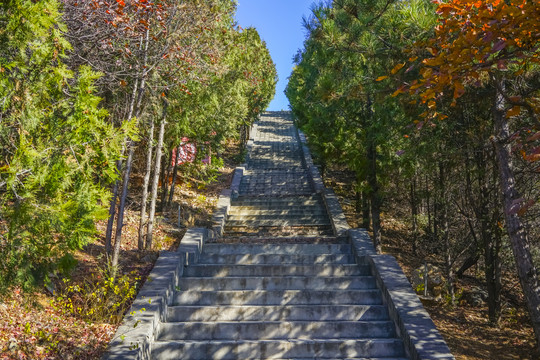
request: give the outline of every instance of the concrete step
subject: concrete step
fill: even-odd
[[[199,305],[191,306],[183,306],[168,306],[167,321],[173,322],[190,321],[200,322],[241,321],[314,321],[369,321],[373,320],[377,321],[388,320],[388,312],[386,306],[382,305],[291,305],[265,306],[244,306],[240,305],[222,306],[203,306]]]
[[[267,254],[259,254],[255,255],[249,254],[240,254],[224,255],[203,253],[200,258],[198,264],[241,264],[245,265],[256,264],[293,264],[302,265],[325,264],[355,264],[355,257],[351,254],[338,254],[302,255]]]
[[[305,277],[285,276],[283,277],[228,277],[224,278],[204,277],[184,277],[180,279],[178,287],[182,291],[190,290],[211,291],[236,290],[337,290],[372,289],[376,289],[376,282],[373,276],[338,277]]]
[[[252,214],[229,214],[227,217],[227,225],[237,224],[241,222],[255,222],[264,225],[268,222],[276,222],[277,227],[289,222],[296,224],[300,223],[319,224],[330,224],[327,214],[321,213],[317,214],[307,213],[302,215],[296,214],[274,214],[270,215]]]
[[[217,278],[231,276],[235,277],[288,276],[348,276],[371,275],[369,266],[365,265],[347,264],[342,264],[328,265],[324,264],[308,265],[223,265],[205,264],[196,264],[185,268],[184,273],[184,277],[213,277]]]
[[[229,209],[229,213],[241,211],[241,212],[262,211],[275,211],[284,212],[282,211],[297,212],[305,211],[314,213],[317,212],[325,212],[325,208],[320,205],[271,205],[258,204],[254,205],[234,205]]]
[[[173,301],[173,305],[283,305],[344,305],[348,304],[361,305],[382,305],[382,296],[378,289],[368,290],[336,290],[332,291],[310,290],[256,290],[242,291],[238,290],[226,291],[182,291],[175,293]]]
[[[301,243],[279,244],[211,244],[205,244],[203,251],[203,254],[210,254],[229,255],[234,254],[243,255],[247,254],[252,255],[266,254],[279,255],[298,255],[343,254],[352,254],[352,249],[350,244],[339,244]]]
[[[259,322],[170,322],[161,324],[158,331],[158,341],[167,340],[194,340],[198,341],[211,340],[253,340],[306,339],[331,339],[335,338],[346,339],[391,338],[395,336],[394,325],[391,321],[280,321],[273,322],[266,321]]]
[[[330,220],[326,217],[318,217],[304,218],[291,217],[287,218],[277,218],[265,220],[266,219],[242,220],[233,220],[227,219],[226,224],[225,223],[226,228],[249,227],[291,227],[314,226],[331,226]]]
[[[247,198],[240,200],[234,200],[231,202],[231,206],[278,206],[282,207],[291,206],[304,206],[323,205],[323,203],[320,199],[316,198],[304,198],[300,196],[291,198],[287,197],[253,198]]]
[[[225,226],[225,236],[231,236],[242,237],[246,236],[259,237],[268,237],[272,236],[276,237],[309,236],[333,236],[334,232],[331,226],[327,225],[323,226],[313,225],[303,225],[301,226],[295,226],[253,227],[243,226],[231,227]]]
[[[346,236],[342,236],[338,237],[326,235],[296,236],[274,236],[256,237],[252,236],[240,237],[231,237],[226,235],[216,240],[216,244],[230,245],[231,244],[288,244],[294,243],[297,244],[350,244]]]
[[[304,217],[311,216],[328,216],[326,210],[322,208],[303,209],[293,210],[288,207],[281,209],[268,209],[260,208],[248,210],[237,209],[239,208],[234,206],[229,209],[228,218],[230,218],[233,216],[257,216],[262,217],[285,216],[283,215],[292,216]]]
[[[401,358],[405,356],[402,341],[395,339],[366,339],[350,340],[332,339],[310,340],[290,340],[242,341],[229,340],[217,341],[159,341],[154,343],[152,347],[152,358],[157,360],[178,358],[184,360],[204,360],[211,359],[232,360],[267,359],[315,359],[356,358],[374,360],[378,358]]]

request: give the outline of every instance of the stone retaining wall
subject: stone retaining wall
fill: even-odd
[[[162,251],[146,281],[117,331],[110,344],[109,349],[102,359],[107,360],[151,360],[151,346],[161,321],[165,319],[167,308],[172,302],[174,292],[178,284],[179,278],[183,275],[184,267],[198,261],[203,245],[211,236],[211,230],[200,228],[191,228],[185,233],[177,252]]]

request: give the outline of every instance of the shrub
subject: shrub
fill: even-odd
[[[62,311],[75,315],[88,322],[107,322],[113,324],[119,323],[122,319],[123,315],[130,305],[137,293],[137,288],[141,278],[134,272],[120,276],[114,277],[110,275],[110,271],[99,270],[98,272],[92,274],[80,284],[76,284],[68,279],[63,279],[64,285],[55,297],[53,301],[53,307]]]

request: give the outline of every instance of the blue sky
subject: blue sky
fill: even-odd
[[[305,34],[302,24],[302,17],[310,14],[310,8],[314,0],[238,0],[237,19],[239,25],[245,28],[254,26],[264,40],[276,65],[279,78],[274,99],[269,106],[268,110],[289,110],[288,101],[283,92],[287,84],[287,80],[293,68],[292,58],[303,45]]]

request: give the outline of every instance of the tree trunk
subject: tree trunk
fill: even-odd
[[[367,230],[369,230],[370,224],[370,209],[369,198],[368,194],[362,186],[363,180],[357,175],[357,179],[356,200],[355,209],[357,214],[361,214],[362,218],[361,226]]]
[[[417,188],[416,179],[416,168],[413,176],[410,187],[410,200],[411,204],[412,236],[413,236],[412,243],[412,250],[414,255],[417,255],[418,231],[418,206],[416,192],[416,186]]]
[[[499,322],[501,314],[501,268],[500,253],[502,242],[502,238],[500,230],[494,229],[495,230],[490,241],[485,243],[484,249],[485,265],[485,276],[488,294],[488,317],[491,324],[497,325]]]
[[[511,155],[510,132],[505,110],[505,100],[499,88],[496,94],[493,111],[495,130],[495,135],[492,139],[497,158],[498,164],[500,183],[503,201],[504,215],[506,226],[517,268],[518,275],[526,300],[528,309],[538,346],[540,347],[540,286],[535,266],[532,259],[527,234],[522,221],[518,214],[515,210],[516,202],[520,197],[517,191]],[[500,82],[498,87],[502,87],[504,84]]]
[[[115,218],[116,210],[116,204],[118,193],[119,188],[120,180],[117,180],[113,188],[113,195],[111,199],[109,211],[109,216],[107,225],[105,242],[106,250],[107,254],[111,255],[112,233]],[[132,118],[136,101],[139,81],[139,79],[137,78],[134,85],[129,105],[127,117],[128,121]],[[121,176],[122,172],[122,160],[118,160],[116,164],[116,170],[118,175]],[[129,140],[125,137],[123,146],[121,154],[123,158]]]
[[[477,264],[480,258],[480,254],[474,253],[476,254],[471,255],[464,260],[462,265],[456,273],[456,277],[458,278],[462,278],[463,274],[469,269]],[[475,250],[476,252],[476,248],[475,246]]]
[[[428,177],[426,174],[425,179],[425,186],[426,206],[428,218],[428,227],[427,231],[430,236],[432,236],[433,231],[432,230],[432,226],[433,222],[432,218],[433,218],[432,214],[430,196],[430,191],[429,186]]]
[[[172,203],[174,195],[175,186],[177,175],[178,167],[178,163],[179,162],[175,161],[173,170],[172,179],[169,195],[168,200],[166,206],[167,209],[169,209]]]
[[[148,194],[148,187],[150,180],[152,164],[153,146],[153,141],[155,124],[152,118],[148,137],[147,161],[145,174],[144,179],[141,199],[141,203],[140,222],[138,232],[138,250],[145,250],[145,236],[144,231],[146,220],[146,210]]]
[[[370,203],[368,194],[366,191],[362,191],[362,226],[367,230],[371,229],[370,228]]]
[[[166,122],[166,116],[168,105],[168,101],[165,99],[163,99],[163,110],[162,116],[160,120],[160,126],[157,145],[156,148],[156,153],[154,175],[152,185],[150,211],[149,215],[146,242],[146,248],[151,250],[152,246],[152,239],[153,225],[154,221],[158,187],[159,183],[159,178],[161,163],[161,155]]]
[[[500,253],[502,242],[502,237],[501,232],[497,224],[500,218],[496,209],[500,207],[500,201],[493,199],[490,203],[490,183],[492,186],[497,183],[495,166],[494,165],[493,176],[488,177],[487,159],[486,152],[478,148],[475,152],[476,156],[477,176],[477,183],[479,194],[479,199],[476,214],[480,224],[481,243],[483,248],[484,261],[485,261],[484,273],[488,295],[488,316],[490,323],[495,325],[499,323],[501,312],[501,268]]]
[[[380,203],[381,203],[379,191],[379,186],[377,180],[377,173],[376,162],[377,152],[374,144],[370,143],[367,150],[368,166],[368,175],[367,173],[368,184],[370,189],[371,216],[373,235],[373,242],[377,252],[381,253],[381,239],[380,216]]]
[[[162,159],[163,164],[162,165],[162,172],[161,177],[162,181],[161,192],[160,207],[161,211],[164,211],[169,188],[168,185],[168,181],[171,175],[172,169],[172,150],[169,156],[163,156]]]
[[[118,213],[116,230],[115,235],[115,242],[112,260],[112,264],[113,272],[116,273],[116,268],[118,264],[123,225],[123,221],[125,206],[127,195],[128,187],[132,164],[133,157],[135,146],[129,142],[128,145],[128,158],[126,164],[126,168],[124,174],[123,182],[122,191]]]
[[[111,256],[112,246],[112,234],[115,217],[116,211],[116,204],[118,193],[119,185],[120,181],[116,180],[113,187],[112,196],[110,202],[110,204],[108,216],[108,220],[105,239],[105,246],[107,255]],[[119,159],[117,162],[117,171],[120,171],[121,166],[121,162]]]
[[[131,172],[134,151],[135,147],[131,140],[129,140],[126,145],[126,149],[128,152],[128,157],[124,174],[122,190],[122,194],[118,211],[117,224],[115,235],[115,243],[112,261],[113,272],[116,272],[116,268],[118,264],[119,251],[120,249],[123,224],[123,220],[130,176]],[[132,97],[128,116],[128,120],[132,119],[133,115],[138,118],[141,112],[141,104],[145,89],[146,77],[148,74],[146,67],[148,55],[149,30],[147,30],[144,42],[143,65],[141,71],[140,85],[138,89],[136,85],[140,83],[138,77],[135,82],[135,86]],[[140,48],[141,50],[143,43],[143,39],[141,36]]]
[[[452,244],[451,243],[449,231],[448,214],[447,183],[445,167],[442,161],[437,164],[439,168],[438,185],[438,199],[436,202],[436,208],[438,209],[436,222],[440,227],[438,234],[442,237],[442,241],[444,245],[446,274],[447,278],[447,285],[448,293],[450,296],[451,304],[455,305],[455,293],[454,289],[455,277],[453,269]]]

